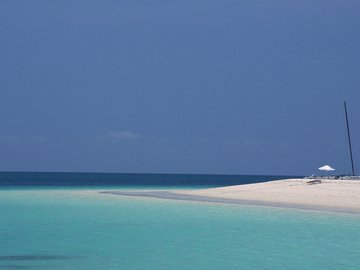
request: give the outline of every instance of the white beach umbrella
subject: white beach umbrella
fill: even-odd
[[[319,170],[326,171],[334,171],[335,169],[328,165],[324,165],[324,166],[318,168]]]

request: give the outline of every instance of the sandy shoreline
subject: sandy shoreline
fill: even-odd
[[[199,190],[172,190],[166,191],[162,190],[156,191],[103,191],[102,194],[107,194],[127,196],[144,197],[177,200],[183,200],[203,202],[252,205],[312,210],[360,214],[360,181],[356,180],[324,180],[319,184],[315,184],[311,185],[307,183],[308,179],[288,179],[284,180],[279,180],[262,183],[251,184]]]

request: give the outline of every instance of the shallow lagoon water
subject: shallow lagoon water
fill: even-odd
[[[360,216],[354,215],[293,210],[287,209],[163,200],[146,198],[133,198],[93,193],[87,193],[83,190],[54,188],[50,190],[37,189],[0,190],[0,269],[176,269],[357,269],[360,264]]]

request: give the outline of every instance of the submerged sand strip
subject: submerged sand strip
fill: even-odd
[[[319,184],[309,185],[306,179],[287,179],[254,184],[242,185],[218,188],[194,190],[160,191],[103,191],[102,194],[108,194],[126,196],[143,197],[164,199],[190,201],[218,203],[276,207],[306,210],[312,210],[336,212],[360,214],[360,181],[352,180],[324,180]]]

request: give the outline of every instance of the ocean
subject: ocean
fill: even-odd
[[[152,174],[120,173],[67,173],[51,172],[47,173],[43,172],[0,172],[0,186],[5,187],[19,187],[23,186],[34,187],[87,187],[101,187],[105,186],[137,188],[142,187],[180,187],[186,188],[209,187],[216,187],[263,182],[278,179],[284,179],[291,176],[267,175],[217,175],[195,174]]]
[[[194,188],[265,181],[271,180],[273,176],[222,176],[160,175],[133,175],[111,174],[111,180],[105,181],[106,176],[98,174],[53,174],[0,173],[0,269],[123,269],[127,270],[204,269],[330,269],[358,269],[360,264],[360,217],[356,215],[240,205],[230,205],[116,196],[97,193],[97,189],[108,190],[127,188]]]

